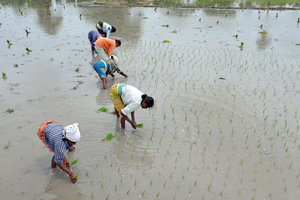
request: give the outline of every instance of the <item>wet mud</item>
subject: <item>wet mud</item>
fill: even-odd
[[[0,158],[0,199],[200,199],[297,199],[300,195],[299,135],[300,81],[299,11],[216,9],[119,7],[85,6],[75,2],[53,1],[48,5],[33,6],[29,4],[1,4],[0,15],[0,73]],[[115,78],[108,77],[108,87],[116,83],[124,82],[135,86],[155,99],[155,106],[149,110],[139,109],[136,113],[136,121],[145,125],[134,131],[127,122],[126,129],[121,129],[119,121],[112,113],[113,107],[107,90],[102,90],[102,83],[92,67],[98,55],[92,55],[87,35],[98,21],[106,21],[118,28],[110,37],[121,39],[122,45],[113,52],[119,59],[119,68],[129,75],[127,79],[117,73]],[[50,118],[65,126],[78,121],[82,136],[75,151],[66,153],[68,160],[79,159],[78,163],[71,168],[78,174],[78,183],[72,184],[66,174],[59,169],[50,169],[51,154],[42,144],[36,134],[39,125]],[[117,135],[110,141],[102,141],[109,131]],[[108,112],[97,112],[100,107],[108,107]]]

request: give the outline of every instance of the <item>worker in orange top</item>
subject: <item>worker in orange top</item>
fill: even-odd
[[[96,46],[96,51],[97,51],[100,57],[100,60],[104,60],[105,62],[109,62],[111,60],[111,56],[113,51],[115,47],[117,47],[121,46],[121,41],[117,39],[114,40],[112,39],[101,37],[94,42],[95,48]]]

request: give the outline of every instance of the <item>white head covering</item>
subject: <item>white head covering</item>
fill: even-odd
[[[78,123],[74,123],[74,124],[66,126],[65,128],[64,126],[64,134],[67,139],[73,142],[78,142],[80,139],[80,132],[78,126],[79,124]]]
[[[113,55],[111,56],[114,61],[117,62],[118,60],[117,56]]]

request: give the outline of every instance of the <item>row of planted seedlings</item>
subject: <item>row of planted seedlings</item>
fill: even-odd
[[[271,116],[274,107],[270,106],[270,93],[275,97],[280,94],[271,84],[260,81],[257,77],[274,78],[276,71],[269,67],[258,67],[266,62],[263,58],[257,63],[244,57],[237,59],[233,53],[225,53],[220,55],[231,58],[222,64],[222,58],[210,65],[213,58],[203,52],[201,59],[206,61],[195,60],[188,69],[182,65],[189,56],[178,52],[170,45],[165,47],[167,51],[163,59],[160,52],[147,57],[142,60],[130,59],[130,54],[121,56],[128,56],[130,61],[127,66],[131,66],[137,76],[132,82],[144,87],[146,84],[160,103],[152,113],[153,126],[150,137],[143,137],[149,140],[149,146],[155,146],[156,151],[154,155],[153,163],[144,166],[126,167],[117,184],[115,177],[103,175],[102,179],[108,182],[107,191],[107,198],[126,193],[125,200],[136,196],[152,198],[159,197],[163,198],[173,194],[175,199],[187,198],[191,195],[201,196],[203,199],[220,196],[231,197],[235,195],[241,198],[249,196],[253,198],[281,196],[286,197],[293,186],[284,177],[294,177],[292,183],[297,183],[298,177],[297,164],[291,160],[295,156],[290,153],[289,145],[294,146],[298,144],[297,137],[282,137],[281,128],[291,133],[298,130],[299,118],[297,112],[293,115],[295,119],[288,118],[284,124],[277,124],[271,127],[270,119],[279,120],[281,115]],[[106,168],[117,171],[123,171],[121,166],[108,159]],[[284,105],[283,113],[287,113],[293,107],[289,105]],[[133,185],[126,190],[121,184],[125,182]],[[150,87],[156,80],[158,86]],[[287,94],[292,96],[295,91],[293,90]],[[279,162],[282,158],[288,162]],[[140,42],[147,47],[147,42]],[[265,90],[266,84],[271,89]],[[172,57],[175,53],[181,56]],[[253,87],[249,83],[257,83]],[[293,125],[288,125],[291,119]],[[282,138],[276,138],[278,134]],[[152,47],[157,45],[152,43]],[[264,76],[259,76],[260,72]],[[137,159],[146,159],[142,157]],[[278,182],[283,184],[274,184]]]

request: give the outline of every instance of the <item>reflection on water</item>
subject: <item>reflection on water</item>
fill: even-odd
[[[213,9],[203,9],[203,11],[206,15],[211,16],[227,17],[235,17],[236,14],[236,10],[225,10],[221,9],[223,10]]]
[[[273,1],[257,0],[247,1],[249,0],[215,0],[211,1],[205,0],[154,0],[150,1],[137,1],[135,2],[127,1],[132,4],[148,6],[173,6],[178,7],[182,6],[189,7],[220,8],[270,8],[274,7],[285,8],[300,8],[300,3],[296,0]],[[27,6],[32,7],[49,6],[49,4],[56,4],[54,3],[63,4],[77,2],[77,0],[52,0],[49,3],[49,0],[17,0],[13,1],[9,0],[0,0],[1,5],[20,6]],[[93,6],[95,1],[93,0],[87,0],[82,2],[78,2],[83,4]],[[110,5],[111,2],[117,3],[119,2],[124,3],[118,0],[113,0],[110,2],[99,2],[102,3],[107,3]]]
[[[57,166],[55,169],[51,169],[52,171],[52,175],[51,175],[47,185],[45,187],[45,193],[50,195],[52,200],[59,200],[64,199],[77,200],[86,199],[86,197],[82,192],[82,191],[78,185],[79,184],[71,184],[70,180],[68,175],[59,168]]]
[[[282,7],[280,8],[289,7],[298,8],[300,7],[300,3],[295,0],[277,1],[254,0],[253,1],[241,0],[212,0],[214,1],[203,0],[154,0],[151,5],[158,6],[189,6],[191,7],[196,6],[208,8],[214,7],[217,8],[257,8]]]
[[[155,151],[153,150],[154,148],[150,148],[147,146],[142,144],[142,136],[136,134],[131,131],[133,130],[125,129],[121,129],[120,124],[120,118],[116,119],[116,125],[115,130],[117,134],[117,138],[113,143],[113,153],[118,162],[122,166],[125,168],[129,168],[136,165],[143,166],[151,165],[152,162],[153,164],[154,159],[154,155]],[[129,125],[126,121],[126,125],[129,126]]]
[[[38,24],[42,27],[44,31],[51,35],[55,35],[59,29],[63,20],[62,13],[60,10],[57,10],[57,5],[55,0],[51,0],[51,5],[46,3],[44,7],[41,7],[37,8],[38,22]],[[55,25],[58,28],[54,28]]]
[[[258,34],[256,42],[258,50],[259,49],[266,49],[271,43],[271,37],[269,33],[268,34],[267,30],[263,30],[260,32],[256,34]]]

